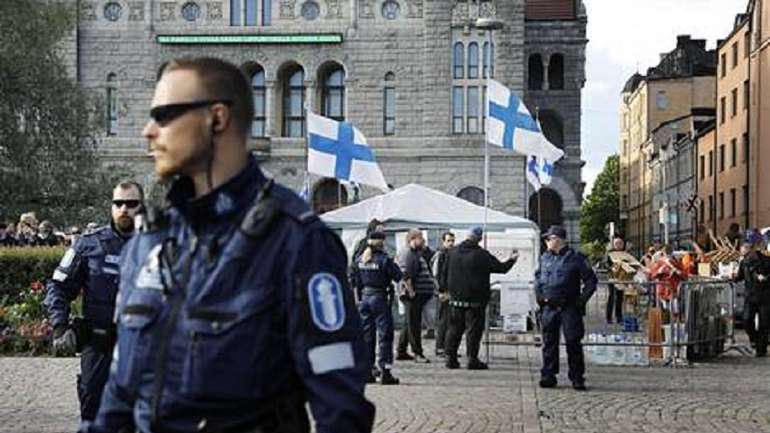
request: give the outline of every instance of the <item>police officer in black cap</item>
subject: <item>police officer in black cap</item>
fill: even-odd
[[[354,264],[351,275],[352,284],[358,292],[360,301],[359,310],[361,316],[365,342],[367,347],[372,371],[368,379],[369,384],[375,382],[374,366],[375,360],[375,324],[376,333],[379,337],[379,357],[378,362],[380,383],[384,385],[398,384],[399,380],[391,375],[391,369],[393,362],[393,339],[394,333],[392,311],[391,312],[392,298],[391,281],[399,282],[402,278],[402,273],[398,265],[387,254],[384,249],[385,234],[381,231],[372,231],[368,237],[368,245],[362,252]]]
[[[581,341],[584,335],[583,317],[587,302],[596,290],[597,279],[586,258],[566,245],[566,232],[561,226],[552,226],[544,235],[547,249],[541,257],[539,267],[535,275],[535,289],[537,302],[541,309],[541,322],[543,338],[543,364],[539,385],[544,388],[556,387],[557,381],[556,376],[559,371],[559,342],[560,328],[564,335],[567,352],[569,371],[568,375],[575,390],[586,390],[584,374],[585,368]]]
[[[119,184],[114,188],[111,208],[112,224],[80,237],[64,255],[47,286],[47,292],[44,304],[53,329],[53,351],[55,355],[72,355],[79,347],[81,366],[77,387],[82,420],[90,421],[95,418],[109,371],[116,336],[113,321],[119,278],[120,253],[125,243],[134,234],[134,218],[143,208],[143,191],[138,183],[127,181]],[[70,323],[70,303],[83,291],[83,319],[79,318]]]

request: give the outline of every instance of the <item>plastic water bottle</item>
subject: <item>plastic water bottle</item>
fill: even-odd
[[[619,346],[614,346],[612,356],[612,365],[623,365],[625,361],[625,347],[621,345],[617,345]],[[613,337],[613,342],[617,344],[621,344],[625,342],[623,336],[624,335],[616,334]]]
[[[607,357],[608,347],[603,345],[597,345],[594,354],[594,362],[599,365],[604,365],[608,363]],[[607,343],[607,338],[605,334],[596,334],[597,343]]]
[[[595,333],[590,333],[587,338],[587,343],[589,343],[585,346],[586,362],[589,363],[595,363],[596,346],[592,345],[598,341],[598,335]]]

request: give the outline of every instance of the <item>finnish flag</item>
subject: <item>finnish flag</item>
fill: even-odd
[[[488,95],[486,139],[490,144],[514,151],[524,155],[534,155],[539,160],[554,162],[559,160],[565,153],[549,142],[543,134],[539,125],[531,115],[522,101],[504,85],[493,79],[488,79]]]
[[[526,178],[533,187],[535,191],[537,191],[544,186],[550,184],[552,179],[554,166],[553,163],[543,159],[540,159],[533,155],[529,155],[527,162]]]
[[[335,178],[341,181],[352,182],[374,186],[385,191],[389,190],[384,177],[376,161],[372,150],[363,134],[349,122],[339,122],[308,111],[308,171],[322,176]]]

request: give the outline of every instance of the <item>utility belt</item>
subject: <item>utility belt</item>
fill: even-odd
[[[449,304],[454,307],[467,308],[480,308],[485,306],[485,303],[481,302],[457,301],[459,300],[451,300],[450,299]]]
[[[85,347],[90,346],[96,350],[104,353],[111,354],[117,339],[116,327],[112,325],[105,327],[101,327],[93,326],[90,322],[83,318],[73,318],[70,327],[75,331],[77,343],[77,352],[82,352]]]
[[[390,286],[382,287],[382,288],[370,286],[364,286],[363,290],[362,291],[362,295],[366,296],[383,294],[387,295],[388,294],[390,290]]]
[[[555,297],[553,298],[540,298],[539,302],[541,306],[548,306],[554,308],[561,308],[571,306],[577,306],[578,303],[576,299],[570,299],[562,297]]]
[[[309,433],[310,429],[309,421],[302,396],[296,392],[291,392],[286,396],[268,399],[253,406],[257,408],[253,416],[249,419],[219,426],[213,425],[209,428],[205,428],[198,430],[207,433]]]

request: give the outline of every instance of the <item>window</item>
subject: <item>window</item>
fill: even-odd
[[[549,90],[559,90],[564,89],[564,57],[560,54],[555,54],[550,57],[548,68],[548,72]]]
[[[701,180],[705,179],[705,155],[701,155],[700,158],[700,178]]]
[[[742,188],[743,196],[743,215],[748,214],[749,210],[749,192],[748,185],[744,185]]]
[[[750,95],[749,88],[749,81],[745,80],[743,84],[743,96],[744,94],[743,103],[743,109],[746,110],[749,108]]]
[[[322,115],[338,121],[345,121],[344,106],[345,89],[344,85],[345,73],[341,66],[337,65],[327,71],[325,77],[322,78]]]
[[[460,134],[464,132],[464,87],[460,86],[455,86],[453,89],[453,133]]]
[[[732,68],[733,68],[737,67],[738,63],[738,42],[736,41],[732,46]]]
[[[726,156],[725,149],[725,145],[720,145],[719,150],[719,172],[723,172],[725,169],[725,154]]]
[[[730,214],[731,218],[736,216],[736,190],[737,189],[733,188],[730,191],[731,212]]]
[[[490,78],[494,78],[495,76],[495,46],[494,41],[489,47],[489,57],[490,61],[489,70]]]
[[[479,73],[479,52],[478,43],[473,42],[468,45],[468,79],[478,79]]]
[[[252,137],[262,137],[266,136],[265,132],[266,118],[265,114],[266,110],[265,104],[266,100],[265,74],[263,68],[258,68],[253,74],[251,78],[251,82],[254,104],[254,117],[252,123],[251,133]]]
[[[481,89],[482,93],[481,106],[481,114],[482,118],[481,125],[481,132],[484,133],[486,132],[486,125],[487,103],[487,90],[486,86],[482,86]]]
[[[482,78],[493,78],[493,74],[487,75],[492,71],[490,63],[490,42],[484,42],[483,47],[483,69]]]
[[[751,36],[750,32],[746,32],[744,36],[744,58],[746,58],[750,55],[751,47]]]
[[[714,217],[714,209],[715,211],[714,204],[714,200],[713,195],[709,195],[708,198],[708,213],[709,213],[708,217],[708,221],[710,221],[715,218]]]
[[[700,216],[699,220],[701,223],[705,222],[705,209],[704,202],[701,200],[699,204],[699,212]]]
[[[720,192],[719,195],[719,219],[724,219],[725,215],[725,207],[724,192]]]
[[[383,135],[394,135],[396,127],[395,102],[395,88],[387,84],[383,93]],[[385,75],[385,82],[394,81],[394,74],[390,72]]]
[[[666,92],[661,90],[657,92],[656,97],[656,105],[658,110],[666,110],[668,105],[668,99],[666,93]]]
[[[726,99],[727,98],[723,97],[720,100],[720,123],[724,123],[725,122],[726,114]]]
[[[116,73],[111,73],[107,75],[106,98],[107,103],[106,112],[107,115],[106,130],[107,135],[117,135],[118,119],[118,107],[117,92]]]
[[[725,77],[726,75],[726,54],[723,53],[720,58],[721,73],[721,77]]]
[[[739,89],[735,88],[731,91],[731,117],[733,117],[737,115],[737,108],[738,104],[737,99],[737,94],[738,90]]]
[[[478,87],[472,86],[467,88],[467,132],[471,134],[478,133],[479,129],[479,91]]]
[[[282,132],[284,137],[300,137],[304,136],[305,130],[305,116],[304,107],[305,97],[304,72],[299,66],[295,66],[287,72],[283,88],[283,123]]]
[[[708,169],[709,177],[713,175],[714,166],[713,155],[713,151],[709,151],[708,158],[708,163],[709,167]]]
[[[464,46],[462,42],[458,42],[454,44],[453,57],[453,79],[460,79],[464,78]]]
[[[748,133],[743,133],[742,137],[743,157],[742,162],[746,163],[749,159],[749,140]]]
[[[541,90],[543,86],[543,75],[544,77],[543,65],[541,57],[539,54],[533,54],[529,56],[528,67],[528,88],[531,90]]]
[[[737,165],[737,140],[732,138],[731,143],[731,167],[736,167]]]
[[[271,23],[272,9],[272,0],[230,0],[230,26],[258,26],[256,25],[269,26]],[[259,10],[260,6],[261,1],[261,23],[258,23]]]
[[[477,205],[482,206],[484,205],[484,190],[480,188],[473,186],[469,186],[460,190],[456,196],[460,198]]]

